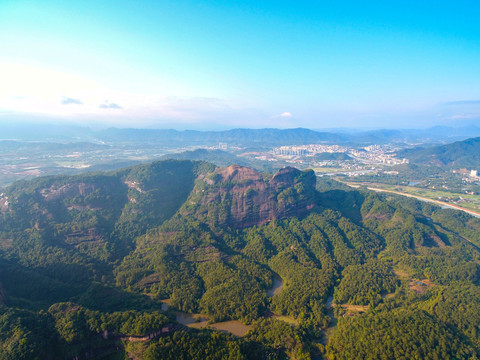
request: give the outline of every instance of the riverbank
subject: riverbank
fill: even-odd
[[[449,208],[462,211],[467,213],[473,216],[480,218],[480,212],[478,212],[455,205],[438,200],[433,199],[407,193],[398,191],[385,189],[371,186],[367,185],[367,189],[377,192],[390,193],[403,196],[415,198],[421,201],[424,201],[436,204],[444,208]],[[345,184],[353,188],[359,188],[363,185],[345,182]]]
[[[238,337],[242,337],[253,328],[251,325],[247,325],[237,320],[230,320],[228,321],[211,323],[208,315],[187,313],[179,311],[175,311],[176,321],[181,324],[188,327],[197,329],[208,328],[214,329],[222,332],[229,333]],[[272,287],[266,291],[267,296],[271,298],[282,291],[284,284],[283,280],[279,275],[274,275]],[[279,320],[298,325],[295,319],[273,313],[268,316],[270,317]],[[170,299],[162,300],[162,310],[165,311],[169,310],[170,306]]]

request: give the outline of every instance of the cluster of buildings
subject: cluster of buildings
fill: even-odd
[[[478,175],[478,171],[476,170],[471,170],[470,173],[469,178],[474,181],[480,181],[480,176]]]
[[[408,164],[409,160],[405,158],[401,159],[396,157],[396,156],[389,147],[383,147],[379,145],[372,145],[359,149],[352,149],[349,154],[355,157],[359,160],[368,163],[373,163],[391,165]]]
[[[464,168],[460,169],[452,170],[453,173],[462,175],[463,182],[464,181],[469,183],[474,182],[480,182],[480,177],[478,172],[479,171],[474,169],[470,170],[466,169],[467,168]]]
[[[309,145],[283,146],[272,149],[272,154],[279,156],[299,157],[301,156],[306,157],[313,156],[320,153],[344,153],[363,163],[377,164],[396,165],[408,163],[408,159],[401,159],[397,158],[390,148],[377,145],[372,145],[357,149],[345,147],[337,145],[327,145],[311,144]]]
[[[337,145],[328,145],[312,144],[307,145],[285,146],[278,147],[273,149],[273,153],[277,155],[283,155],[306,156],[312,156],[316,154],[325,152],[332,153],[346,153],[348,150],[348,148]]]
[[[388,165],[392,165],[407,164],[409,163],[409,160],[405,158],[402,159],[396,158],[394,154],[389,154],[383,153],[377,154],[367,153],[369,152],[362,154],[361,155],[356,157],[360,159],[367,160],[373,163],[380,163]]]

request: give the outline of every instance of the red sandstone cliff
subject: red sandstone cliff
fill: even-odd
[[[180,212],[184,215],[193,216],[202,221],[219,225],[227,225],[240,228],[263,224],[269,221],[290,216],[302,216],[314,207],[315,182],[316,178],[312,170],[302,171],[289,167],[280,170],[269,180],[265,180],[261,174],[247,167],[234,165],[218,169],[211,174],[198,180],[196,185],[185,205]]]

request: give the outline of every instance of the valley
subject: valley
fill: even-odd
[[[31,358],[32,352],[46,358],[72,358],[88,351],[100,358],[118,357],[174,359],[180,353],[191,359],[206,351],[240,359],[267,359],[352,358],[357,343],[369,345],[373,350],[365,356],[398,351],[427,358],[441,354],[460,357],[476,354],[480,340],[475,335],[478,284],[480,277],[480,220],[465,213],[406,197],[385,195],[361,187],[353,188],[329,178],[315,176],[314,171],[285,167],[272,174],[237,165],[221,167],[203,161],[165,160],[104,172],[46,177],[17,182],[3,189],[0,228],[0,280],[2,292],[0,350],[12,357]],[[377,338],[405,338],[409,341],[369,343],[370,335],[361,329],[372,323],[380,324],[376,331]],[[469,299],[465,314],[450,314],[467,299],[456,295],[459,291]],[[436,341],[432,342],[426,329],[435,329]],[[16,334],[22,333],[23,342],[17,341]],[[46,328],[39,336],[38,327]]]
[[[463,195],[464,197],[453,199],[450,198],[451,194],[449,193],[426,191],[420,188],[399,186],[389,186],[384,184],[366,183],[351,183],[345,182],[346,185],[356,188],[363,186],[372,191],[389,193],[403,196],[412,197],[422,201],[427,201],[445,208],[450,208],[462,211],[476,217],[480,217],[480,196],[476,195]]]
[[[116,1],[0,0],[0,360],[480,360],[480,51],[480,1],[435,2],[375,1]]]

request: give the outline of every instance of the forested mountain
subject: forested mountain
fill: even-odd
[[[213,150],[200,148],[194,150],[175,153],[170,153],[162,156],[160,160],[172,159],[181,160],[204,161],[214,164],[220,167],[226,167],[233,164],[252,168],[262,172],[273,172],[283,167],[283,162],[269,162],[235,155],[229,152],[217,149]]]
[[[193,191],[180,212],[186,218],[194,218],[214,226],[231,226],[239,228],[249,227],[255,225],[261,225],[275,219],[284,218],[288,216],[302,216],[315,207],[315,173],[311,170],[302,172],[294,168],[288,167],[280,170],[269,179],[264,179],[262,175],[252,169],[235,165],[217,170],[205,177],[200,177]]]
[[[243,146],[270,146],[293,145],[320,143],[332,143],[339,144],[343,143],[366,144],[407,143],[411,142],[434,143],[441,143],[445,141],[461,140],[473,136],[480,135],[480,128],[471,126],[462,128],[438,127],[422,130],[391,130],[383,129],[367,131],[358,131],[351,133],[347,133],[331,131],[317,131],[303,128],[285,129],[266,128],[262,129],[237,129],[218,131],[200,131],[188,130],[184,131],[157,129],[120,129],[112,128],[95,133],[94,136],[102,141],[109,142],[113,141],[117,142],[134,141],[144,142],[155,141],[167,145],[182,145],[217,144],[221,142]]]
[[[186,151],[177,153],[173,153],[162,156],[162,159],[190,160],[195,161],[207,161],[216,165],[224,167],[234,164],[245,166],[249,166],[248,161],[226,151],[218,150],[197,149],[192,151]]]
[[[14,183],[0,194],[0,359],[111,358],[182,359],[309,359],[313,356],[340,359],[474,358],[480,355],[480,253],[480,220],[452,210],[445,210],[411,199],[390,197],[341,187],[328,180],[316,179],[314,172],[285,168],[272,175],[237,165],[219,168],[206,162],[167,160],[105,173],[40,178]],[[173,310],[202,314],[212,321],[238,320],[251,325],[251,330],[243,337],[189,328],[177,323]],[[269,291],[279,278],[284,285],[275,296]],[[161,301],[167,299],[171,309],[165,312]]]
[[[426,148],[417,148],[404,150],[398,153],[398,156],[408,158],[411,163],[427,165],[445,166],[451,168],[459,169],[460,168],[480,168],[480,137],[452,143],[445,145]]]
[[[290,129],[277,129],[273,128],[259,129],[237,129],[218,131],[199,131],[191,130],[179,131],[171,129],[167,130],[159,129],[121,129],[111,128],[97,133],[96,136],[104,141],[113,141],[117,142],[126,141],[138,141],[143,142],[153,141],[161,143],[165,145],[181,145],[218,144],[218,142],[225,142],[234,145],[250,146],[259,145],[263,146],[282,145],[308,144],[322,142],[343,142],[348,138],[342,135],[325,132],[320,132],[302,128]]]
[[[330,129],[319,131],[302,128],[286,129],[267,128],[263,129],[239,129],[208,131],[164,129],[144,129],[112,128],[100,130],[94,130],[86,127],[41,123],[24,123],[0,123],[0,140],[38,141],[73,142],[81,141],[92,142],[102,141],[110,144],[135,143],[140,146],[154,143],[158,145],[179,147],[189,145],[200,145],[217,144],[223,142],[245,146],[273,146],[306,144],[327,142],[339,144],[347,142],[358,144],[415,143],[442,143],[449,141],[461,140],[470,137],[480,136],[480,128],[476,126],[456,127],[439,126],[426,129],[381,129],[365,131],[360,130]]]

